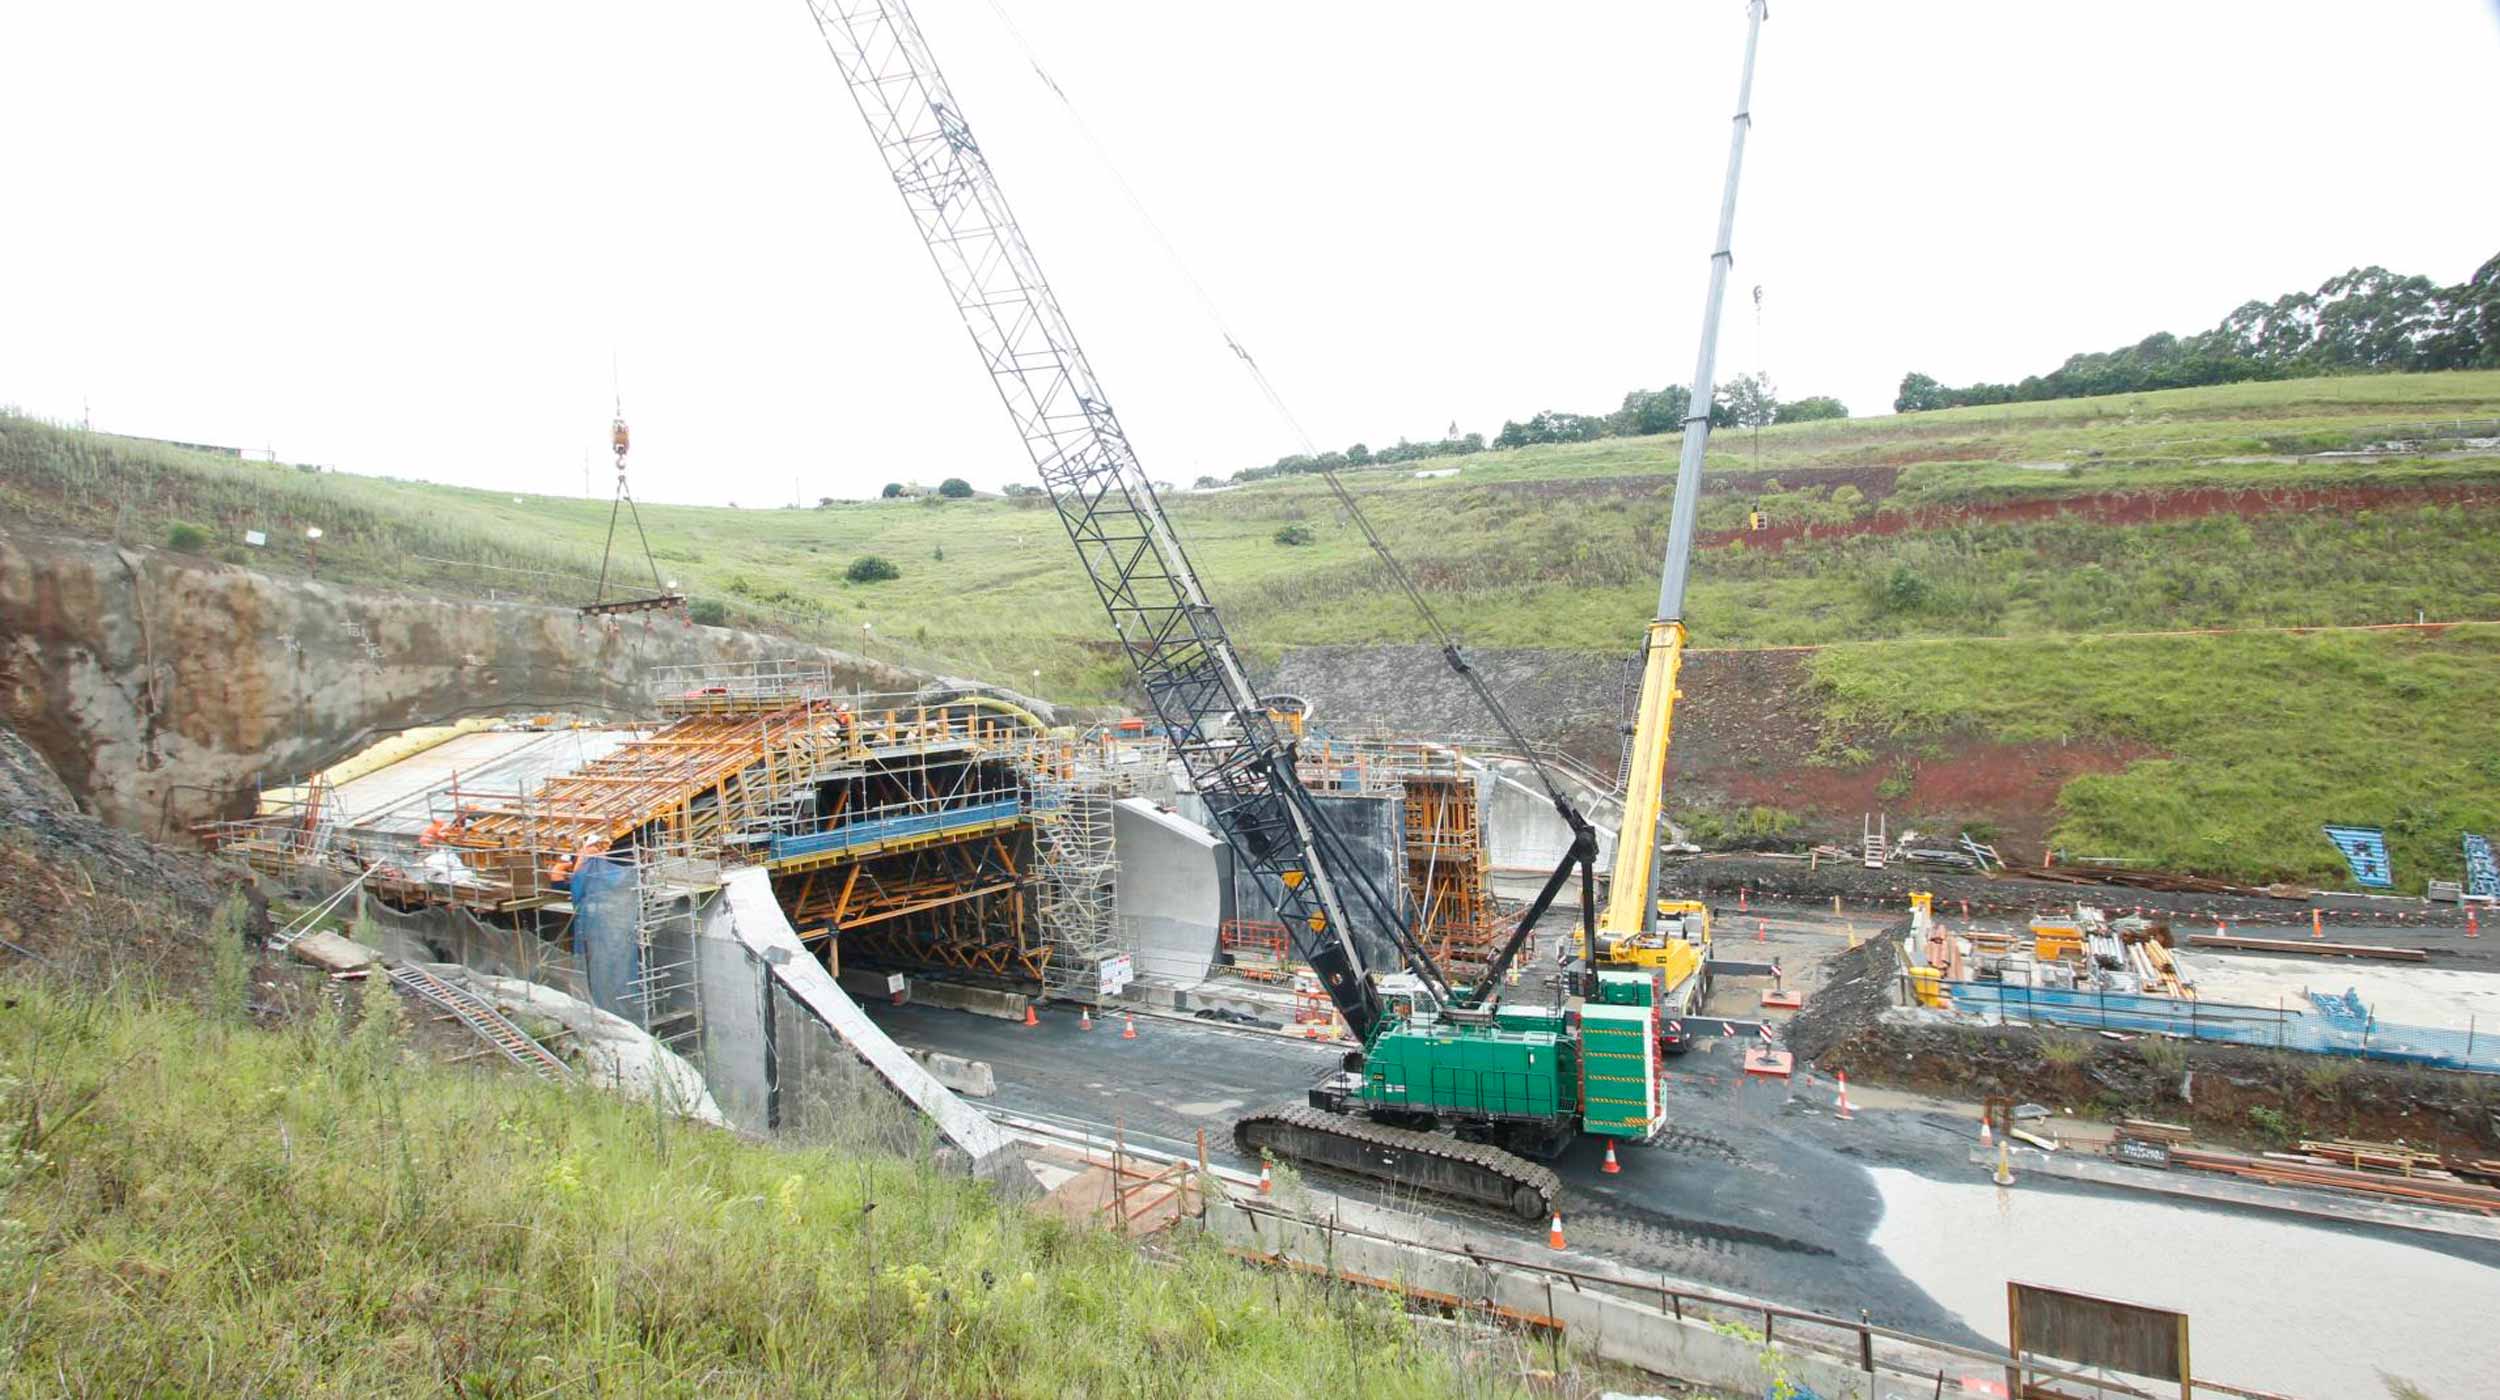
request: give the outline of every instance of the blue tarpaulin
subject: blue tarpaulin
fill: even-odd
[[[639,902],[638,873],[633,865],[618,859],[600,857],[583,860],[571,880],[571,896],[575,907],[574,932],[575,945],[595,1007],[638,1021],[628,1003],[637,977]]]
[[[2346,860],[2355,884],[2375,888],[2393,888],[2392,864],[2384,832],[2380,828],[2328,825],[2322,829]]]
[[[2465,868],[2464,893],[2469,898],[2500,900],[2500,863],[2496,863],[2492,847],[2488,837],[2467,832],[2462,839]]]

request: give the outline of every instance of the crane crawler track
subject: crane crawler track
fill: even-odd
[[[1553,1171],[1493,1145],[1465,1142],[1443,1134],[1402,1129],[1310,1106],[1286,1105],[1247,1115],[1235,1122],[1235,1144],[1248,1156],[1270,1151],[1280,1159],[1390,1183],[1506,1211],[1523,1220],[1543,1220],[1554,1210],[1562,1185]]]

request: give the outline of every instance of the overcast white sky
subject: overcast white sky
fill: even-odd
[[[325,4],[1,6],[0,403],[118,431],[260,448],[292,461],[526,491],[580,492],[584,454],[601,455],[616,365],[644,499],[764,505],[957,474],[990,488],[1030,472],[801,2]],[[2234,306],[2370,262],[2455,282],[2500,248],[2500,23],[2492,0],[2099,0],[1777,0],[1763,38],[1721,375],[1764,367],[1788,396],[1833,392],[1860,413],[1884,411],[1907,368],[1955,382],[2047,371],[2069,352],[2208,327]],[[1689,379],[1741,45],[1741,0],[1566,4],[1000,0],[1322,444],[1484,430],[1545,407],[1603,411],[1627,390]],[[986,0],[920,0],[919,18],[1153,475],[1187,482],[1295,449]]]

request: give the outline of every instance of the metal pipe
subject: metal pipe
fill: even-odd
[[[1750,98],[1760,27],[1767,14],[1767,0],[1750,0],[1744,62],[1732,135],[1702,331],[1678,471],[1657,619],[1680,622],[1694,534],[1698,492],[1709,429],[1709,417],[1714,391],[1715,352],[1728,271],[1732,265],[1732,233],[1744,146],[1751,125]]]

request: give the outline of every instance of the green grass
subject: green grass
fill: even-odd
[[[2500,669],[2500,627],[2470,627],[2440,633],[2257,635],[2227,638],[2096,639],[1831,648],[1815,654],[1810,668],[1836,732],[1906,739],[1965,734],[2015,743],[2128,741],[2161,751],[2116,773],[2075,778],[2063,788],[2055,839],[2074,855],[2122,855],[2176,870],[2343,888],[2347,875],[2318,829],[2329,822],[2385,826],[2400,884],[2419,892],[2428,872],[2452,878],[2459,865],[2458,832],[2500,829],[2500,707],[2492,704]]]
[[[2068,786],[2063,804],[2069,845],[2223,874],[2324,874],[2317,821],[2412,821],[2457,799],[2456,776],[2434,737],[2482,733],[2464,698],[2500,692],[2488,649],[2458,649],[2414,685],[2353,691],[2291,663],[2281,638],[2226,636],[2151,645],[2078,643],[2090,634],[2500,618],[2500,506],[2425,501],[2370,509],[2111,526],[2075,517],[1992,523],[1922,521],[1920,530],[1701,552],[1687,599],[1693,641],[1713,649],[2026,637],[2026,648],[1853,650],[1817,662],[1834,728],[1932,729],[1935,699],[2050,733],[2142,739],[2176,759]],[[1733,529],[1757,506],[1777,520],[1838,524],[1898,512],[2113,493],[2366,485],[2398,491],[2500,484],[2500,453],[2454,451],[2369,461],[2311,456],[2500,414],[2500,371],[2317,379],[1965,409],[1714,434],[1698,528]],[[1075,702],[1121,697],[1129,675],[1054,512],[1033,499],[859,502],[803,511],[646,507],[661,565],[711,615],[1023,686]],[[491,493],[234,462],[0,417],[0,514],[153,546],[185,523],[209,534],[208,552],[282,572],[302,569],[302,528],[320,525],[323,575],[376,585],[584,601],[598,567],[608,503]],[[1496,452],[1346,476],[1391,547],[1470,646],[1629,654],[1653,608],[1680,439],[1656,436]],[[1320,482],[1305,478],[1166,498],[1209,590],[1254,661],[1296,645],[1421,642],[1421,625]],[[2400,867],[2417,876],[2450,832],[2399,839]],[[893,561],[900,577],[858,584],[845,571],[870,554]],[[2376,736],[2428,766],[2375,767]],[[267,529],[279,545],[253,553],[238,542],[244,528]],[[2309,794],[2263,814],[2263,791]],[[2241,689],[2218,707],[2211,692],[2222,676]],[[1449,466],[1458,476],[1418,481],[1411,472]]]
[[[0,1042],[0,1389],[25,1394],[552,1395],[1435,1396],[1513,1394],[1517,1367],[1464,1368],[1454,1345],[1412,1323],[1379,1296],[1258,1272],[1185,1235],[1152,1252],[995,1203],[987,1188],[940,1174],[923,1159],[857,1150],[788,1150],[656,1119],[649,1108],[514,1077],[407,1064],[394,1038],[393,994],[376,979],[355,1018],[330,1008],[276,1032],[125,985],[112,996],[13,979]]]
[[[2293,381],[1795,425],[1715,435],[1708,468],[1718,481],[1760,465],[1781,487],[1707,492],[1699,528],[1730,529],[1758,502],[1779,519],[1850,520],[1882,508],[2189,485],[2248,487],[2368,481],[2397,485],[2500,480],[2500,460],[2454,458],[2372,464],[2222,460],[2363,443],[2406,423],[2500,414],[2500,372]],[[850,502],[823,509],[644,508],[664,574],[736,621],[851,645],[867,634],[878,653],[1029,684],[1065,699],[1107,699],[1127,680],[1098,606],[1050,509],[1032,500]],[[0,509],[92,535],[159,545],[177,520],[207,529],[213,554],[279,572],[303,569],[302,530],[319,525],[324,576],[378,585],[580,602],[592,592],[610,509],[605,501],[503,494],[232,461],[0,417]],[[1348,475],[1389,542],[1473,645],[1628,651],[1653,600],[1679,438],[1666,436],[1523,449]],[[1898,553],[1935,552],[1910,537],[1757,556],[1711,549],[1696,566],[1691,623],[1701,645],[1791,644],[1870,637],[2139,626],[2142,606],[2098,617],[2082,601],[2042,601],[2073,542],[1977,531],[1953,548],[1996,604],[1969,616],[1937,606],[1909,618],[1861,602]],[[1419,641],[1418,625],[1317,481],[1291,479],[1169,501],[1205,580],[1247,648],[1268,656],[1292,644]],[[2378,621],[2391,606],[2456,617],[2488,605],[2489,589],[2473,579],[2451,588],[2462,543],[2380,567],[2370,593],[2289,598],[2270,583],[2197,606],[2201,623]],[[2166,574],[2238,565],[2234,540],[2141,535]],[[1824,474],[1872,466],[1905,467],[1898,497],[1879,504]],[[867,554],[893,560],[902,577],[863,585],[843,575]],[[1459,465],[1456,478],[1415,481],[1410,470]],[[2326,551],[2320,569],[2363,560],[2362,551]],[[1277,546],[1278,531],[1301,526],[1310,545]],[[241,533],[268,531],[273,547],[246,551]]]

